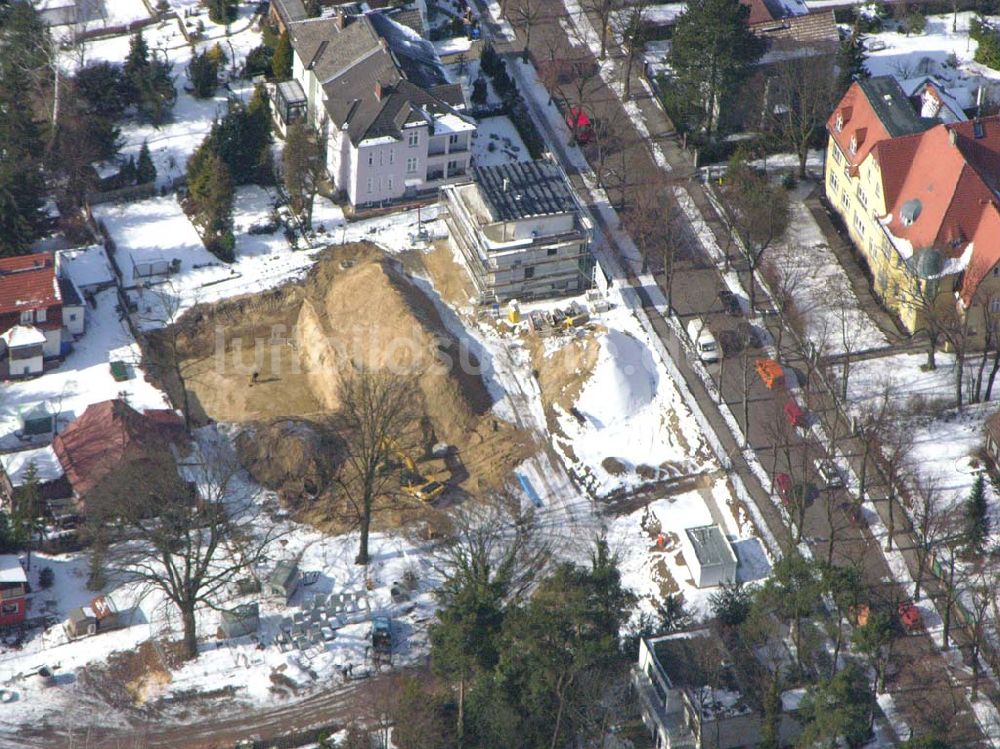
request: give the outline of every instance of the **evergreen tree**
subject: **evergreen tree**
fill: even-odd
[[[746,620],[750,612],[753,600],[752,591],[739,583],[724,583],[717,592],[710,595],[709,600],[712,613],[723,627],[737,627]]]
[[[135,185],[137,181],[137,170],[134,156],[130,155],[123,165],[119,173],[119,180],[122,187],[126,187]]]
[[[80,69],[73,78],[73,92],[86,103],[86,108],[90,113],[114,120],[122,116],[129,102],[129,97],[123,69],[120,65],[103,61],[90,64]]]
[[[206,248],[225,262],[232,262],[234,258],[234,241],[232,231],[232,215],[234,194],[233,183],[226,163],[212,147],[209,136],[189,159],[187,172],[188,194],[184,208],[200,229]]]
[[[37,468],[34,462],[30,462],[26,471],[22,485],[17,491],[12,520],[12,529],[18,545],[27,549],[27,569],[30,570],[31,560],[31,549],[36,540],[40,540],[44,531],[44,514],[45,508],[40,485]]]
[[[287,30],[282,32],[279,38],[278,43],[273,55],[272,64],[272,73],[274,78],[278,81],[284,81],[292,77],[293,57],[292,59],[293,52]]]
[[[986,496],[984,475],[981,471],[976,477],[965,507],[965,531],[967,547],[970,553],[983,553],[990,531],[990,525],[989,510]]]
[[[470,99],[473,103],[481,106],[486,103],[488,96],[487,82],[481,75],[475,79]]]
[[[270,78],[272,75],[273,51],[266,44],[262,44],[250,50],[246,57],[242,73],[245,78],[253,78],[254,76],[261,75]]]
[[[135,105],[140,113],[156,125],[162,123],[176,100],[176,91],[174,87],[172,75],[172,64],[165,60],[151,55],[141,30],[133,35],[130,40],[130,49],[123,68],[123,74],[129,102]]]
[[[137,184],[144,184],[155,181],[158,173],[152,160],[147,142],[144,140],[140,149],[137,163],[136,176]]]
[[[193,55],[188,67],[187,73],[192,85],[194,97],[203,99],[213,96],[218,85],[219,66],[218,61],[210,56],[207,50]]]
[[[268,98],[263,87],[258,87],[249,105],[245,106],[238,102],[232,102],[226,116],[214,125],[209,136],[210,147],[221,157],[229,169],[234,184],[239,185],[251,183],[268,184],[273,181],[273,168],[270,149],[271,137],[271,122]]]
[[[839,72],[838,85],[838,92],[842,97],[853,81],[868,78],[869,74],[866,64],[867,55],[864,43],[864,36],[855,29],[850,35],[841,41],[836,61],[836,65]]]
[[[238,0],[206,0],[210,20],[218,24],[227,25],[236,19],[238,7]]]
[[[29,73],[14,60],[6,57],[0,52],[0,150],[0,255],[18,254],[30,251],[30,243],[41,234],[46,219],[41,211],[46,191],[42,170],[41,157],[45,150],[40,128],[33,117],[30,106],[25,105],[25,91],[32,91]]]
[[[799,715],[804,727],[798,746],[832,749],[841,745],[841,740],[850,748],[858,747],[864,744],[870,734],[870,717],[871,691],[865,674],[855,663],[850,662],[831,679],[822,680],[808,690],[800,705]]]
[[[763,53],[763,42],[751,33],[747,25],[749,9],[738,0],[691,0],[677,21],[673,33],[669,60],[681,98],[695,104],[694,123],[711,136],[719,129],[719,116],[725,102],[748,76],[753,65]]]

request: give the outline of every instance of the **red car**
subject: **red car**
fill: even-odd
[[[571,107],[566,117],[566,121],[567,125],[574,134],[576,142],[580,144],[585,144],[590,142],[593,137],[593,125],[591,120],[581,108],[575,107]]]
[[[791,478],[787,473],[780,472],[775,474],[774,479],[774,485],[778,495],[786,503],[790,500],[793,486]]]
[[[808,425],[805,413],[799,405],[792,398],[786,402],[783,409],[786,419],[789,425],[796,428],[804,428]]]

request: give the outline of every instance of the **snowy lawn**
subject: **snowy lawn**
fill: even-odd
[[[975,454],[984,443],[983,428],[986,420],[999,409],[996,401],[969,405],[961,411],[955,410],[955,367],[953,355],[938,353],[936,370],[925,372],[920,369],[926,361],[925,354],[902,354],[852,363],[849,385],[850,408],[856,412],[866,404],[877,405],[888,386],[894,406],[903,414],[904,423],[912,438],[911,467],[923,477],[934,481],[946,506],[958,505],[968,497],[980,461]],[[994,516],[992,527],[1000,532],[1000,504],[994,501],[991,508]],[[971,359],[965,368],[967,377],[974,366]]]
[[[20,443],[13,433],[20,428],[20,415],[40,403],[47,405],[49,409],[60,413],[60,429],[84,411],[88,405],[124,395],[135,409],[169,407],[164,394],[147,382],[139,363],[138,347],[116,312],[117,298],[114,290],[106,290],[96,295],[97,308],[87,306],[86,331],[62,365],[38,378],[5,383],[0,401],[0,444],[5,449],[28,447],[29,443]],[[109,359],[118,359],[126,362],[133,377],[123,382],[115,382],[110,370]]]
[[[891,30],[866,36],[869,51],[865,64],[872,75],[893,75],[900,79],[909,79],[930,74],[943,79],[950,93],[959,97],[963,106],[974,106],[977,86],[983,82],[994,85],[1000,78],[1000,73],[973,62],[978,43],[968,37],[969,22],[975,15],[970,12],[957,13],[957,29],[952,31],[954,16],[950,14],[927,16],[925,34],[909,36]]]
[[[95,218],[104,222],[116,244],[118,261],[123,275],[122,283],[127,288],[139,287],[132,293],[139,306],[139,317],[144,325],[156,327],[163,314],[158,308],[159,293],[142,291],[141,285],[145,282],[161,287],[178,300],[182,309],[227,297],[272,288],[305,272],[314,263],[311,253],[292,250],[280,229],[273,234],[253,235],[246,233],[251,226],[266,221],[272,210],[272,198],[265,189],[256,186],[238,187],[234,207],[234,227],[236,231],[236,261],[228,266],[206,250],[198,233],[173,195],[120,205],[103,205],[94,209]],[[168,264],[179,260],[178,271],[172,275],[147,277],[143,275],[150,263]]]
[[[812,187],[811,183],[803,183],[792,193],[790,223],[784,239],[769,251],[767,260],[782,279],[781,286],[791,298],[809,339],[824,353],[835,354],[847,351],[855,352],[886,346],[889,342],[876,324],[860,306],[848,278],[807,206],[802,201]]]
[[[510,118],[506,116],[497,116],[479,119],[473,142],[473,157],[475,166],[494,166],[514,162],[523,162],[532,160],[528,150]]]
[[[692,575],[683,558],[680,536],[686,529],[716,523],[701,489],[653,501],[648,507],[610,520],[608,531],[609,549],[618,554],[623,584],[639,597],[639,604],[633,612],[633,621],[642,613],[656,614],[656,604],[661,604],[666,593],[682,594],[687,612],[699,621],[709,616],[709,596],[719,589],[714,587],[698,589],[694,584]],[[722,531],[730,538],[739,559],[738,579],[747,582],[761,579],[769,573],[769,563],[761,551],[759,542],[751,536],[752,526],[740,527],[727,512],[723,511],[725,522]],[[723,480],[716,480],[709,493],[717,498],[728,496],[728,490]],[[657,546],[657,536],[661,532],[667,537],[662,547]]]

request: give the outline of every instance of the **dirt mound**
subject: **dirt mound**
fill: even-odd
[[[416,375],[424,400],[424,411],[430,416],[439,440],[460,444],[490,410],[493,401],[478,372],[479,363],[475,356],[448,331],[435,304],[405,275],[394,261],[374,251],[354,258],[349,268],[337,262],[324,262],[310,275],[302,308],[295,329],[296,347],[314,394],[326,410],[339,408],[336,373],[353,362],[377,369],[385,368]]]
[[[593,373],[600,347],[592,329],[564,339],[546,339],[533,335],[528,338],[528,346],[544,404],[547,409],[556,404],[567,412],[573,408],[584,385]]]
[[[305,494],[315,496],[323,492],[330,486],[338,466],[338,444],[329,432],[309,421],[298,419],[280,419],[275,421],[253,424],[242,430],[235,439],[236,454],[241,464],[260,485],[287,495],[297,496]]]

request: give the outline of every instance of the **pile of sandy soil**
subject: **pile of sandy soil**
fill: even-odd
[[[543,404],[548,412],[554,404],[569,412],[574,406],[583,387],[593,373],[597,360],[600,347],[594,330],[584,330],[571,336],[567,335],[557,339],[546,339],[528,333],[527,345],[532,357],[533,366],[540,388]]]
[[[338,453],[339,444],[329,431],[319,425],[303,419],[280,419],[248,425],[235,438],[236,457],[257,483],[288,498],[319,495],[330,487],[339,465]]]
[[[426,442],[445,442],[458,448],[465,475],[452,477],[460,483],[471,477],[466,488],[473,492],[501,486],[510,469],[529,453],[529,438],[491,416],[493,401],[478,371],[479,362],[447,329],[433,301],[409,279],[395,261],[373,247],[367,252],[355,252],[343,263],[335,250],[329,259],[316,267],[307,280],[302,307],[294,330],[297,352],[314,395],[325,410],[338,410],[337,373],[354,364],[376,369],[387,368],[416,376],[423,402],[421,406],[434,428]]]

